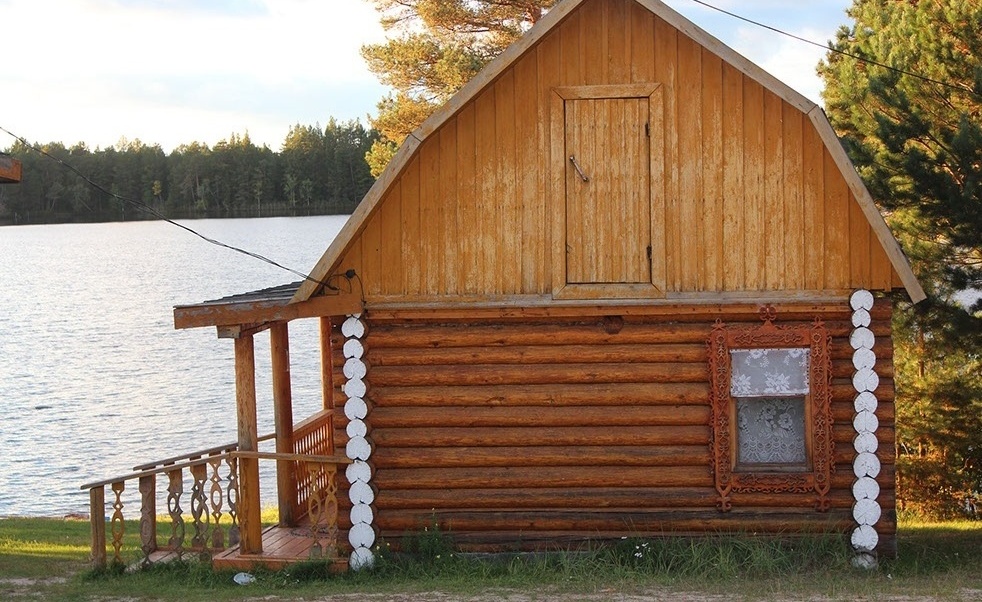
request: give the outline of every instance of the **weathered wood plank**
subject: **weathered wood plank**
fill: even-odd
[[[484,406],[488,404],[506,406],[538,406],[619,405],[625,403],[644,405],[684,405],[708,403],[709,393],[708,383],[676,383],[670,384],[638,383],[584,384],[567,384],[553,385],[522,385],[519,390],[507,385],[448,386],[409,387],[388,387],[374,388],[371,394],[372,401],[378,406]]]
[[[677,222],[669,218],[668,223],[677,229],[680,290],[689,291],[703,290],[701,285],[704,275],[703,261],[709,251],[705,248],[704,231],[703,164],[703,127],[702,117],[703,89],[701,48],[687,36],[678,36],[677,122],[678,135],[679,186],[680,190]]]
[[[372,429],[428,427],[559,427],[604,426],[616,427],[629,426],[701,426],[709,423],[709,408],[694,405],[618,406],[568,406],[551,410],[540,407],[497,406],[487,407],[461,406],[419,407],[395,407],[378,405],[372,409],[371,423]]]
[[[802,290],[805,286],[805,266],[804,259],[805,233],[803,197],[804,177],[803,170],[802,135],[804,116],[788,103],[783,103],[783,162],[784,236],[784,260],[785,270],[784,287],[794,290]]]
[[[764,183],[762,204],[756,207],[763,226],[764,273],[762,287],[766,290],[784,290],[786,265],[785,246],[786,237],[784,183],[783,114],[783,102],[777,95],[764,91],[764,155],[763,159]]]
[[[366,356],[369,366],[406,365],[534,364],[545,363],[562,363],[574,357],[581,363],[609,363],[706,362],[708,354],[705,345],[694,343],[653,345],[649,344],[568,345],[489,347],[480,346],[447,348],[435,347],[411,349],[382,347],[369,349]]]
[[[482,487],[491,482],[502,488],[543,487],[588,488],[621,487],[704,487],[713,484],[708,465],[705,471],[696,471],[687,466],[681,467],[648,466],[644,467],[622,467],[615,471],[607,467],[525,467],[518,460],[513,467],[384,469],[377,471],[372,481],[380,491],[411,488],[444,488],[449,489]]]
[[[454,366],[379,366],[372,369],[372,383],[374,387],[399,386],[483,385],[506,384],[569,384],[576,383],[657,382],[672,383],[701,382],[708,379],[708,366],[700,364],[669,363],[651,364],[570,364],[547,364],[523,366],[497,365],[470,365],[465,372]]]
[[[760,84],[745,79],[743,88],[744,94],[744,242],[743,248],[745,267],[744,282],[745,290],[764,290],[766,285],[767,242],[765,229],[766,211],[765,143],[766,127],[764,116],[764,91]]]
[[[710,428],[706,426],[626,427],[615,429],[604,427],[537,427],[533,428],[511,427],[395,428],[373,430],[372,438],[379,447],[418,447],[424,444],[429,447],[516,446],[555,446],[678,445],[708,445]],[[494,475],[486,475],[482,483],[486,484]]]
[[[375,469],[403,468],[510,467],[519,464],[527,467],[540,466],[610,466],[615,471],[624,466],[708,466],[710,461],[708,445],[650,447],[635,446],[593,447],[589,446],[567,447],[554,446],[540,447],[519,446],[513,447],[455,447],[437,448],[421,447],[408,454],[402,449],[379,448],[371,457]],[[539,505],[541,501],[537,499],[529,491],[521,504]],[[459,500],[460,507],[466,507],[467,501]],[[477,508],[484,505],[479,503],[473,503]],[[571,490],[568,495],[576,495]]]

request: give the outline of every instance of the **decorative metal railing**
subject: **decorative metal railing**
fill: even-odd
[[[135,492],[139,506],[140,564],[146,565],[161,557],[182,558],[188,554],[196,554],[206,558],[238,544],[240,527],[238,514],[239,486],[239,458],[291,462],[295,466],[297,482],[297,517],[306,516],[312,542],[311,557],[337,558],[338,533],[337,466],[349,462],[344,458],[331,455],[331,412],[319,412],[296,427],[294,454],[238,451],[236,444],[232,443],[137,466],[133,473],[83,485],[81,489],[89,491],[93,565],[105,567],[110,559],[116,563],[123,563],[123,544],[127,526],[124,511],[134,503]],[[157,477],[162,475],[166,478],[166,513],[158,515]],[[106,503],[107,487],[111,497],[108,507]],[[271,439],[272,434],[259,439]],[[162,527],[167,532],[157,534]]]

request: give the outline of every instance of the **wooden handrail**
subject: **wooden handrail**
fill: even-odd
[[[178,461],[188,459],[196,459],[206,455],[212,455],[219,452],[231,451],[238,447],[238,442],[231,442],[226,444],[212,447],[197,451],[186,453],[156,461],[146,463],[132,467],[134,471],[142,471],[165,465],[171,465]],[[274,433],[270,433],[257,438],[258,443],[276,438]]]
[[[337,455],[328,456],[287,453],[257,452],[243,451],[236,451],[229,454],[231,457],[244,458],[264,459],[286,461],[297,461],[330,464],[350,464],[354,461],[345,456]]]
[[[208,463],[217,459],[223,459],[231,457],[231,453],[224,453],[210,456],[206,458],[201,458],[180,463],[171,464],[152,469],[135,472],[124,475],[95,482],[85,484],[80,487],[81,490],[90,490],[94,488],[101,487],[122,481],[127,481],[155,475],[200,465]]]

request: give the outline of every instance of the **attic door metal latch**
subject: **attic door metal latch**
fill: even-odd
[[[576,155],[570,155],[569,160],[572,164],[580,178],[581,178],[583,182],[589,182],[589,178],[584,172],[577,162],[575,156]]]

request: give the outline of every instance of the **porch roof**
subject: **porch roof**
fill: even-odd
[[[342,292],[316,297],[300,303],[289,303],[303,282],[299,281],[291,283],[233,295],[189,305],[174,306],[174,323],[176,329],[181,329],[208,326],[227,326],[246,325],[259,326],[274,322],[281,322],[302,318],[359,313],[363,307],[359,295]]]

